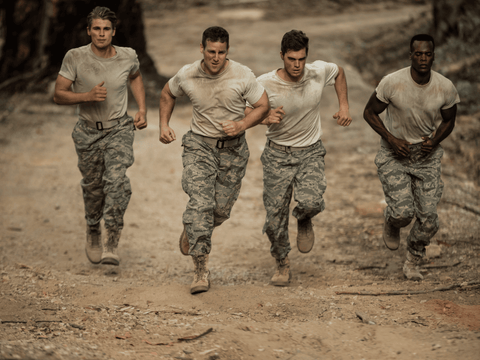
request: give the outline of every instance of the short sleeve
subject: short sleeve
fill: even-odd
[[[382,102],[386,104],[390,104],[390,95],[391,95],[389,91],[389,78],[390,77],[386,76],[382,78],[376,89],[376,95],[378,99]]]
[[[243,97],[249,104],[256,104],[261,98],[265,90],[263,86],[258,82],[253,73],[250,69],[248,79]]]
[[[335,84],[335,80],[339,72],[339,70],[338,65],[337,65],[333,63],[324,63],[325,65],[325,86],[330,86]]]
[[[441,110],[446,110],[452,107],[456,104],[460,102],[460,100],[458,92],[454,85],[450,81],[450,87],[446,90],[445,95],[445,102],[444,106],[442,106]]]
[[[140,68],[139,60],[138,59],[138,55],[137,55],[135,50],[133,50],[134,56],[132,70],[131,68],[130,75],[131,75],[135,74]]]
[[[60,75],[69,80],[73,82],[75,81],[76,77],[76,69],[75,58],[72,52],[72,50],[71,50],[69,51],[68,51],[63,60],[59,74]]]
[[[184,96],[185,94],[181,86],[181,81],[183,70],[182,68],[177,74],[168,81],[170,92],[171,92],[173,96],[178,97]]]

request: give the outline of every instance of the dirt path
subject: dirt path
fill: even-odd
[[[400,22],[417,13],[417,8],[408,7],[371,13],[344,14],[331,18],[300,18],[279,22],[262,19],[248,21],[259,14],[246,11],[233,20],[230,12],[216,12],[204,7],[181,13],[171,13],[159,20],[146,17],[149,49],[163,74],[172,75],[183,65],[199,58],[200,34],[206,26],[214,23],[225,26],[231,34],[231,58],[251,67],[257,75],[281,66],[278,45],[284,32],[299,27],[311,37],[310,60],[320,58],[346,67],[353,124],[347,129],[339,128],[331,118],[337,106],[333,88],[325,92],[322,115],[327,173],[326,211],[314,219],[317,241],[311,253],[304,255],[295,250],[296,225],[291,222],[293,280],[289,287],[278,288],[268,285],[274,266],[266,236],[261,233],[264,217],[260,155],[265,141],[264,128],[258,127],[247,132],[251,156],[240,197],[229,221],[214,231],[211,260],[212,288],[208,293],[191,296],[188,291],[192,275],[191,259],[180,255],[177,244],[182,225],[181,218],[187,199],[180,186],[182,166],[180,140],[168,146],[158,143],[158,109],[149,109],[149,129],[135,133],[135,164],[129,171],[134,193],[125,219],[126,224],[120,246],[121,267],[91,266],[84,255],[84,219],[76,157],[70,134],[76,120],[74,109],[47,103],[44,96],[16,97],[17,110],[0,127],[0,272],[0,359],[150,359],[165,358],[188,359],[416,359],[477,359],[480,348],[480,300],[478,288],[464,285],[479,278],[479,217],[472,212],[443,202],[439,208],[442,226],[435,238],[440,257],[430,259],[423,283],[404,282],[401,268],[406,250],[404,242],[398,252],[387,251],[381,241],[383,196],[373,161],[380,140],[361,118],[364,105],[372,90],[342,58],[342,39],[389,23]],[[446,156],[444,163],[445,197],[461,204],[479,205],[479,189],[448,165],[456,160]],[[456,290],[415,295],[391,296],[338,295],[339,291],[356,293],[430,289],[453,284],[465,284]],[[187,105],[176,107],[172,124],[179,140],[189,127],[191,108]],[[201,333],[214,329],[197,340],[181,340],[187,336]],[[365,315],[367,323],[362,323],[355,313]]]

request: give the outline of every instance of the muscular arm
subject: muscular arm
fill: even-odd
[[[171,92],[169,88],[169,84],[167,83],[162,90],[160,98],[160,104],[159,108],[160,118],[160,137],[159,139],[161,143],[168,144],[177,139],[174,132],[169,126],[170,119],[174,109],[175,105],[176,98]]]
[[[146,111],[145,93],[143,81],[140,71],[138,71],[129,77],[130,81],[131,90],[133,94],[139,108],[139,111],[136,113],[134,121],[135,126],[139,129],[147,128],[147,120],[146,116],[147,110]]]
[[[421,137],[424,141],[422,144],[422,151],[429,153],[446,138],[450,135],[453,130],[455,126],[456,115],[457,109],[457,104],[450,108],[445,110],[441,110],[442,122],[435,133],[434,137],[431,140],[427,137]]]
[[[55,90],[53,99],[56,104],[63,105],[73,105],[88,102],[96,102],[105,101],[107,94],[107,89],[103,87],[104,81],[95,86],[90,92],[82,93],[76,93],[72,91],[71,86],[73,82],[70,80],[60,75],[58,75],[55,85]]]
[[[253,104],[254,109],[248,110],[245,111],[245,117],[241,120],[236,122],[229,120],[223,122],[222,124],[224,132],[229,136],[234,136],[244,131],[261,123],[263,119],[267,116],[270,109],[270,106],[266,92],[264,91],[260,99],[257,103]]]
[[[348,95],[346,79],[345,73],[342,67],[338,66],[339,71],[336,77],[334,86],[337,96],[339,104],[339,111],[333,115],[333,119],[337,119],[337,124],[343,126],[348,126],[351,124],[352,120],[349,113]]]
[[[410,150],[408,146],[410,144],[407,141],[395,138],[385,127],[382,120],[380,119],[379,114],[383,112],[387,108],[388,104],[382,102],[377,98],[375,90],[369,100],[365,108],[364,113],[364,118],[367,122],[373,129],[377,133],[390,144],[395,152],[396,153],[403,156],[408,156]]]

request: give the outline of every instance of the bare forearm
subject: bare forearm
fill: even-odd
[[[251,111],[245,111],[246,117],[239,122],[243,123],[244,129],[245,130],[246,130],[257,125],[261,123],[263,119],[265,119],[268,115],[269,110],[268,106],[260,106],[254,109],[251,109]]]
[[[345,73],[343,69],[344,68],[339,67],[339,73],[336,78],[335,81],[334,87],[336,92],[339,104],[339,109],[342,110],[347,110],[349,109],[348,98],[348,93]]]
[[[455,122],[453,121],[449,121],[447,122],[442,122],[435,133],[435,135],[432,139],[432,141],[434,145],[435,146],[439,144],[446,138],[450,135],[453,130],[455,126]]]
[[[85,93],[74,93],[73,91],[67,90],[56,90],[54,96],[54,102],[59,105],[74,105],[84,103],[91,101],[89,92]]]
[[[139,111],[146,113],[146,109],[145,92],[142,76],[140,75],[135,78],[131,80],[131,90],[139,108]]]
[[[392,139],[393,135],[387,130],[378,114],[377,114],[371,110],[367,109],[365,109],[364,114],[364,118],[368,124],[372,127],[372,129],[376,132],[383,138],[388,141]]]
[[[160,118],[160,127],[164,126],[168,126],[172,114],[175,106],[175,98],[173,98],[167,94],[165,94],[162,90],[162,93],[160,99],[160,106],[159,110]]]

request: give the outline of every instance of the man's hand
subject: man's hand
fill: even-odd
[[[105,101],[105,100],[107,96],[107,89],[103,86],[105,82],[103,80],[102,82],[95,86],[89,93],[89,100],[93,102],[100,102]]]
[[[146,112],[144,111],[138,111],[135,116],[134,123],[137,129],[141,130],[147,127],[147,123]]]
[[[408,157],[410,153],[410,150],[408,146],[412,144],[408,142],[407,141],[396,138],[392,136],[392,138],[388,140],[389,143],[392,147],[395,153],[404,157]]]
[[[228,120],[221,123],[223,130],[226,134],[228,136],[234,136],[246,130],[245,125],[244,127],[244,122],[242,121],[235,122],[230,120]]]
[[[268,126],[272,124],[277,124],[281,122],[282,119],[283,121],[283,116],[287,113],[283,110],[283,106],[280,106],[275,109],[271,109],[268,116],[261,123]]]
[[[427,153],[431,153],[431,152],[436,145],[433,142],[429,137],[422,137],[423,141],[424,140],[421,147],[421,151]]]
[[[338,112],[333,115],[333,118],[337,120],[337,124],[345,127],[350,125],[352,121],[352,118],[351,118],[348,110],[339,110]]]
[[[174,131],[168,126],[164,126],[160,128],[160,142],[165,143],[163,144],[168,144],[176,140],[176,137]]]

